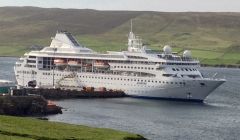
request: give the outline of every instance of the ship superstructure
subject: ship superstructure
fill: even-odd
[[[179,99],[201,101],[205,99],[208,95],[226,80],[222,79],[204,78],[198,69],[200,65],[198,60],[192,58],[190,51],[186,50],[181,57],[173,53],[170,46],[166,46],[163,48],[163,52],[154,52],[145,45],[142,42],[141,38],[135,35],[131,30],[128,37],[128,50],[117,52],[110,51],[106,53],[97,53],[81,44],[73,37],[71,33],[65,31],[57,32],[55,37],[52,38],[51,45],[39,51],[32,51],[27,53],[16,62],[15,69],[16,80],[19,86],[34,86],[44,88],[72,87],[80,89],[84,87],[104,88],[108,90],[123,90],[127,95],[132,96],[150,98]]]

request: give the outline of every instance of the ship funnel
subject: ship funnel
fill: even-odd
[[[56,35],[54,35],[56,36],[52,38],[52,41],[50,47],[59,48],[69,48],[82,47],[72,35],[72,34],[66,31],[57,31]]]

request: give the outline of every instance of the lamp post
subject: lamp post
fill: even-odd
[[[55,53],[57,49],[57,48],[54,47],[53,52],[54,50],[53,54],[54,58],[53,56],[53,88],[55,88],[55,82],[54,84],[55,80],[55,72],[54,74],[55,66],[54,61],[55,57]]]

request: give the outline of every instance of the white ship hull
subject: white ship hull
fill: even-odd
[[[63,72],[59,71],[55,71],[55,76],[53,77],[52,72],[46,71],[38,71],[39,74],[34,77],[31,75],[17,75],[17,81],[20,86],[27,86],[29,81],[37,80],[37,87],[50,88],[60,86],[63,88],[74,88],[74,89],[78,88],[79,90],[83,87],[90,87],[99,88],[104,87],[107,89],[123,90],[128,96],[144,98],[161,99],[185,100],[194,101],[201,101],[205,99],[210,93],[223,83],[225,82],[225,80],[203,79],[195,80],[189,79],[167,78],[160,78],[162,79],[154,78],[148,78],[150,77],[142,78],[137,78],[133,76],[131,77],[127,76],[111,75],[101,74],[83,73]],[[62,77],[59,75],[63,75],[68,76],[60,84],[56,81],[60,81]],[[50,73],[47,75],[43,75],[43,73]],[[204,85],[199,84],[204,82]],[[186,84],[179,84],[180,82]]]
[[[189,87],[191,86],[180,87],[176,87],[158,88],[154,88],[146,90],[147,89],[143,89],[141,90],[145,92],[134,93],[132,92],[126,93],[129,95],[135,97],[145,98],[152,99],[162,99],[177,100],[202,101],[213,91],[219,86],[226,81],[217,81],[213,80],[215,81],[206,81],[204,82],[208,85],[204,87],[202,87],[197,84],[195,86]],[[189,84],[191,84],[191,81],[189,81]],[[198,83],[198,81],[195,82]]]

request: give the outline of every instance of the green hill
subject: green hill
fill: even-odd
[[[26,51],[28,47],[35,44],[42,45],[49,45],[50,41],[50,37],[54,35],[57,30],[67,30],[73,33],[81,43],[97,51],[103,52],[107,50],[122,50],[126,49],[127,37],[130,25],[130,19],[133,19],[134,27],[134,32],[142,37],[147,44],[148,42],[153,49],[161,49],[165,44],[169,44],[173,46],[175,51],[181,53],[185,49],[190,49],[195,57],[199,58],[204,64],[231,64],[240,65],[240,13],[202,13],[186,12],[178,13],[139,11],[99,11],[87,9],[51,9],[31,7],[0,7],[0,55],[21,55]]]

